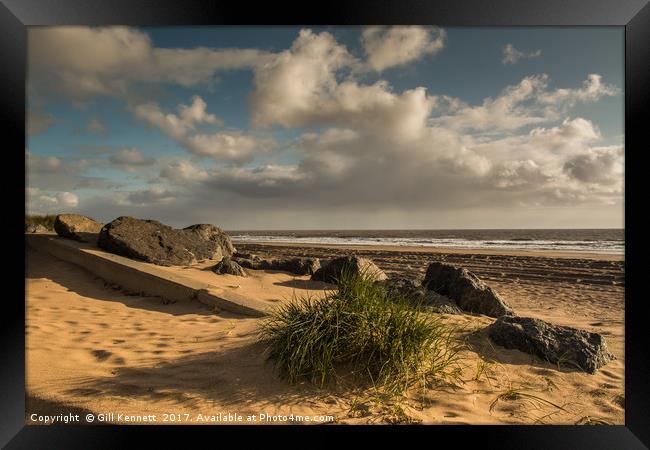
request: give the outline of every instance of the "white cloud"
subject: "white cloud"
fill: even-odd
[[[134,109],[135,116],[139,119],[143,120],[156,127],[172,138],[180,140],[189,132],[195,129],[197,124],[223,125],[223,121],[213,114],[206,113],[207,104],[200,96],[193,96],[191,105],[186,105],[182,104],[178,106],[179,114],[166,114],[162,112],[158,104],[153,102],[137,105]]]
[[[101,135],[107,134],[106,133],[106,126],[100,119],[94,118],[90,120],[89,121],[87,125],[86,130],[90,133]]]
[[[58,192],[54,193],[46,192],[33,187],[26,188],[27,211],[31,214],[46,214],[59,213],[76,209],[79,205],[79,199],[77,195],[69,192]]]
[[[93,95],[122,96],[127,94],[133,82],[169,82],[189,87],[210,82],[218,71],[250,68],[264,62],[266,53],[253,49],[220,49],[204,48],[182,49],[154,48],[146,33],[132,28],[119,26],[94,28],[81,26],[59,26],[55,27],[32,27],[28,33],[28,62],[30,69],[28,83],[37,94],[57,93],[75,101],[83,101]]]
[[[492,131],[515,130],[522,127],[556,120],[565,112],[579,102],[594,102],[605,96],[615,96],[619,91],[612,86],[603,83],[600,75],[590,74],[584,82],[582,87],[577,89],[563,88],[552,90],[548,89],[549,77],[544,74],[526,77],[516,85],[508,86],[495,98],[487,97],[480,106],[471,106],[457,99],[451,99],[445,96],[438,101],[444,114],[431,120],[433,124],[461,130],[488,130]]]
[[[209,174],[207,170],[197,166],[186,160],[181,160],[169,164],[161,170],[160,176],[174,182],[182,184],[187,183],[193,183],[205,181],[209,178]]]
[[[109,157],[110,162],[115,165],[127,167],[136,166],[146,166],[151,165],[156,161],[152,158],[147,158],[141,154],[141,152],[135,148],[124,148]]]
[[[367,56],[368,64],[373,70],[382,71],[391,67],[403,65],[421,58],[426,55],[436,54],[444,47],[446,34],[444,30],[437,27],[409,26],[394,26],[390,27],[372,26],[365,29],[362,34],[362,42]]]
[[[192,106],[178,105],[179,114],[165,114],[156,103],[149,103],[136,106],[134,110],[135,116],[158,128],[164,133],[172,138],[190,152],[198,156],[206,156],[221,160],[239,163],[249,162],[255,152],[268,150],[274,146],[275,142],[272,138],[247,135],[238,130],[232,130],[213,133],[202,133],[196,132],[196,124],[224,125],[222,121],[214,115],[206,112],[207,105],[199,96],[194,96]]]
[[[521,59],[530,59],[535,58],[541,56],[541,50],[526,52],[517,50],[510,42],[503,47],[502,52],[502,64],[514,64]]]

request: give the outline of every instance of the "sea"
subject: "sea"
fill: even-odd
[[[244,243],[282,243],[346,245],[384,245],[410,247],[434,247],[456,249],[534,250],[542,250],[607,253],[624,253],[624,229],[479,229],[445,230],[278,230],[228,231],[232,239]]]

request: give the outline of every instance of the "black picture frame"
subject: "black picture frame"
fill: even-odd
[[[650,5],[647,0],[446,0],[442,1],[400,0],[329,1],[321,3],[231,2],[115,0],[0,0],[0,54],[3,67],[0,73],[0,108],[4,139],[5,174],[4,193],[16,211],[3,217],[3,240],[16,245],[15,252],[24,255],[22,241],[24,222],[20,212],[25,206],[25,189],[20,183],[24,159],[18,147],[25,146],[25,93],[27,25],[131,25],[135,26],[257,24],[302,25],[429,24],[444,26],[625,26],[625,218],[626,260],[625,319],[626,355],[625,388],[625,426],[518,426],[390,427],[390,433],[401,440],[404,432],[423,433],[417,440],[431,445],[454,442],[454,448],[472,438],[488,448],[640,449],[650,447],[650,405],[647,381],[650,368],[641,287],[643,280],[643,197],[644,165],[638,162],[647,148],[647,140],[641,140],[646,128],[643,121],[650,106]],[[166,427],[68,426],[25,426],[25,385],[24,283],[21,268],[12,257],[4,272],[6,284],[12,287],[11,294],[2,299],[0,358],[2,417],[0,421],[0,443],[7,448],[104,448],[127,447],[139,433],[147,433],[147,442],[152,446],[154,439],[168,442],[170,430]],[[307,433],[324,427],[258,427],[254,429],[247,427],[234,430],[245,434],[286,433],[287,445],[297,441],[295,433]],[[388,427],[328,427],[320,442],[330,437],[338,441],[340,433],[363,434],[362,438],[386,434]],[[223,439],[223,428],[206,427],[190,427],[189,432],[200,435],[191,440],[199,446],[198,439]],[[174,427],[174,432],[188,432],[188,427]]]

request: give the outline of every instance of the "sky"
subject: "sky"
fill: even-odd
[[[432,26],[366,27],[192,27],[117,27],[30,27],[28,31],[26,184],[28,214],[81,213],[105,223],[121,215],[158,220],[176,227],[208,222],[229,230],[282,229],[620,228],[624,227],[624,31],[622,27],[444,28]]]

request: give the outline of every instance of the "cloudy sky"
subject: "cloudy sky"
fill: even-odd
[[[528,28],[346,27],[221,27],[147,28],[31,27],[28,32],[27,207],[30,213],[80,212],[106,222],[122,214],[157,219],[178,227],[205,221],[230,229],[479,228],[594,228],[623,226],[624,172],[623,28]]]

